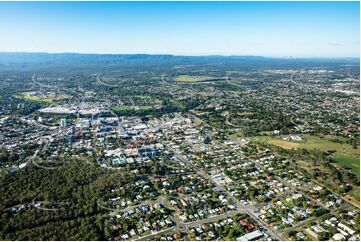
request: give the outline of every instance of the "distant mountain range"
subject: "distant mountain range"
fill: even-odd
[[[22,63],[26,62],[29,63],[34,62],[53,61],[76,60],[104,60],[123,61],[146,60],[198,60],[205,59],[210,60],[233,59],[265,59],[268,57],[256,56],[224,56],[220,55],[198,56],[187,56],[164,54],[110,54],[92,54],[70,53],[57,53],[35,52],[0,52],[0,63]]]
[[[11,52],[0,52],[0,69],[11,69],[16,68],[17,70],[33,68],[65,67],[69,68],[84,67],[89,67],[132,66],[136,65],[153,66],[153,65],[162,66],[188,64],[211,64],[238,65],[248,69],[254,66],[268,68],[274,67],[277,68],[290,67],[296,65],[311,65],[315,66],[324,65],[337,65],[346,64],[359,65],[359,58],[274,58],[258,56],[223,56],[219,55],[201,56],[158,55],[140,54],[91,54],[69,53],[49,53]]]

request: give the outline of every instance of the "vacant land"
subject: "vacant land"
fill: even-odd
[[[179,82],[198,82],[207,80],[212,79],[212,77],[206,76],[198,76],[184,75],[180,75],[176,77],[176,81]]]
[[[335,142],[338,140],[345,141],[345,138],[341,137],[331,136],[317,137],[319,136],[303,135],[304,140],[301,142],[288,141],[282,140],[282,136],[273,137],[267,136],[262,136],[254,137],[251,139],[257,142],[261,142],[274,145],[281,147],[285,149],[297,149],[301,148],[311,150],[315,149],[322,151],[335,151],[334,159],[341,165],[352,170],[359,178],[360,174],[360,148],[355,149],[349,144],[341,142]]]

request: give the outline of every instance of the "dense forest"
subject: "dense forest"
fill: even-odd
[[[2,194],[0,204],[1,215],[0,230],[0,240],[100,240],[105,239],[104,234],[104,218],[105,210],[97,206],[97,200],[99,196],[111,187],[128,183],[137,178],[128,176],[102,169],[94,165],[85,164],[81,162],[71,161],[62,168],[54,170],[31,168],[21,170],[13,174],[1,176],[1,181],[0,193]],[[30,206],[16,213],[11,211],[10,206],[14,206],[14,204],[32,204],[33,201],[44,201],[52,204],[57,210],[44,210]]]

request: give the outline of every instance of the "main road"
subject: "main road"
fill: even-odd
[[[256,221],[264,228],[275,238],[280,241],[284,241],[286,240],[283,236],[279,234],[271,227],[263,221],[256,216],[256,215],[250,207],[247,207],[240,203],[223,185],[218,183],[213,177],[208,175],[207,173],[202,170],[198,170],[198,174],[203,177],[209,180],[219,189],[226,193],[237,206],[237,211],[240,212],[244,212],[254,219]],[[174,154],[177,159],[178,159],[189,166],[193,169],[197,169],[192,162],[190,162],[182,156],[172,148],[168,147]]]

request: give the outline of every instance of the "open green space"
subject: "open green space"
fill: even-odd
[[[60,122],[60,118],[56,118],[58,119],[54,119],[50,121],[48,121],[48,125],[53,126],[60,126],[61,120]]]
[[[184,75],[180,75],[176,77],[176,81],[179,82],[198,82],[207,80],[212,78],[213,77],[205,76],[196,76]]]
[[[37,102],[41,102],[52,103],[53,101],[53,99],[51,98],[40,97],[36,96],[21,94],[17,95],[14,95],[14,97],[20,99],[30,101]]]
[[[133,110],[133,107],[131,106],[116,106],[112,107],[112,110],[117,111],[124,111]]]
[[[170,101],[174,106],[176,106],[181,109],[184,109],[185,107],[184,103],[181,102],[181,101],[174,99]]]
[[[111,108],[113,109],[111,110],[118,111],[126,111],[135,110],[135,109],[143,111],[146,110],[152,109],[152,106],[137,106],[137,108],[136,108],[132,106],[115,106]]]
[[[142,111],[147,110],[153,109],[152,108],[152,106],[138,106],[137,109]]]
[[[356,150],[349,143],[344,143],[347,139],[347,138],[335,136],[326,136],[322,137],[311,135],[303,135],[303,141],[301,142],[288,141],[282,140],[283,136],[277,136],[273,137],[267,136],[261,136],[253,137],[250,139],[256,142],[260,142],[275,145],[281,147],[285,149],[297,149],[301,148],[311,150],[315,149],[326,152],[327,151],[331,151],[335,152],[334,157],[337,162],[344,167],[352,170],[359,178],[360,174],[360,146]],[[338,143],[337,140],[343,141]]]

